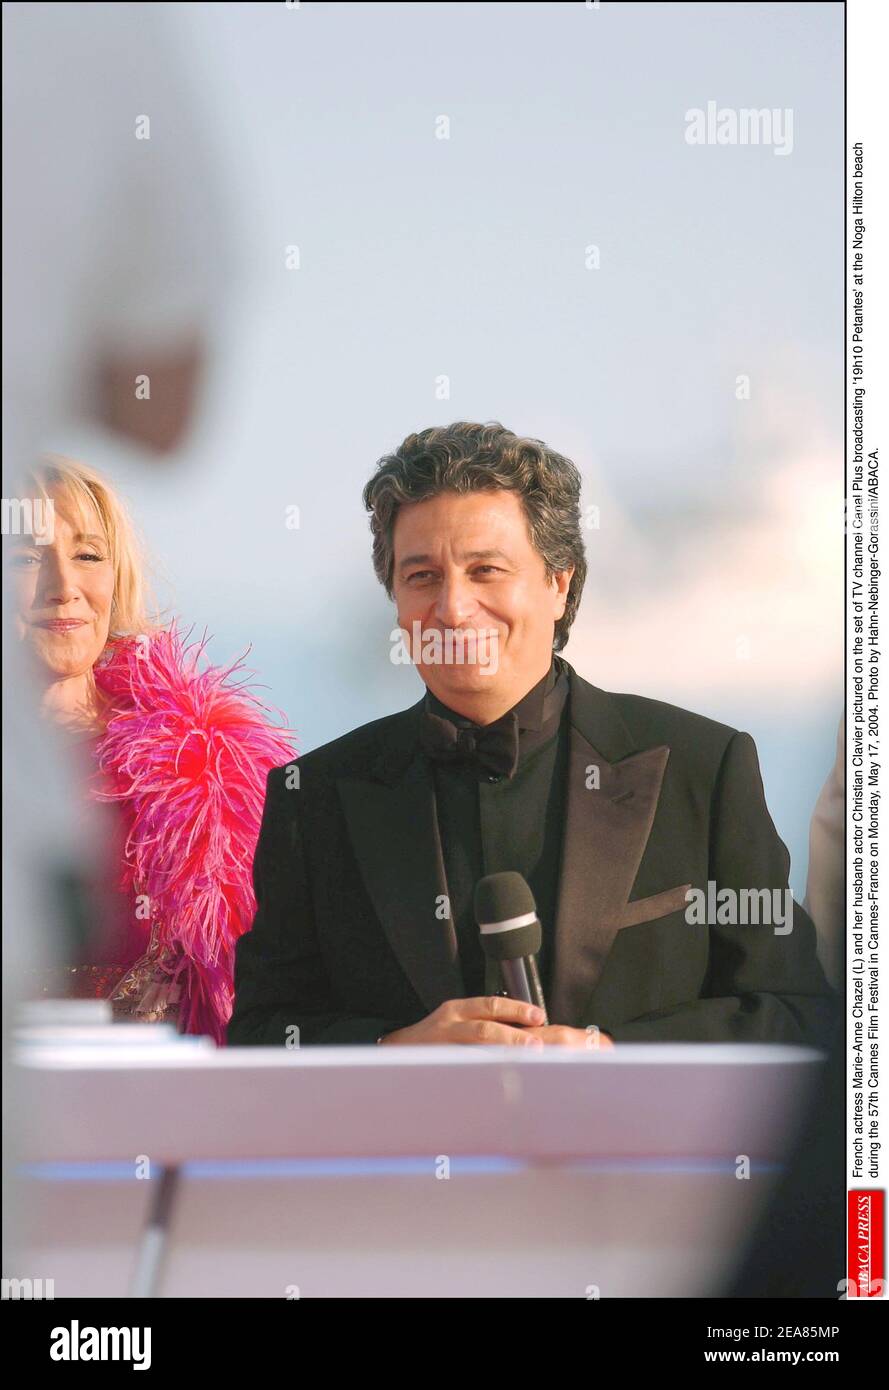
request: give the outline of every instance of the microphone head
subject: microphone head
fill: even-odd
[[[536,905],[530,888],[522,875],[514,871],[507,871],[486,876],[477,883],[474,896],[475,915],[481,934],[481,942],[486,955],[495,960],[517,959],[538,954],[542,944],[542,931],[536,912]]]
[[[536,905],[530,887],[522,875],[513,870],[489,875],[480,879],[476,885],[474,899],[476,919],[479,925],[499,922],[536,912]]]

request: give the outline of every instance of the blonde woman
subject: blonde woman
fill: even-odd
[[[148,603],[140,548],[126,510],[107,480],[82,463],[53,456],[34,469],[24,485],[34,511],[33,532],[12,543],[16,632],[30,654],[39,683],[43,712],[82,746],[92,768],[84,791],[110,819],[103,832],[112,865],[101,926],[79,958],[64,967],[64,980],[45,983],[43,993],[111,999],[115,1017],[173,1021],[181,1032],[207,1034],[223,1044],[233,996],[234,941],[250,926],[255,906],[250,875],[268,771],[296,757],[288,732],[273,725],[261,703],[233,678],[241,663],[218,669],[203,661],[204,642],[186,646],[175,623],[164,624]]]

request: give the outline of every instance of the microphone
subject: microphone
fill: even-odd
[[[530,888],[523,876],[514,870],[486,876],[478,881],[474,895],[475,916],[479,927],[482,947],[487,957],[498,962],[506,988],[505,995],[546,1009],[536,958],[542,946],[542,928],[537,916],[536,905]]]

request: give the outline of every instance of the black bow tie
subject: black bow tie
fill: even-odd
[[[518,720],[516,713],[511,711],[489,725],[463,728],[429,711],[424,711],[421,722],[420,740],[423,750],[433,759],[446,763],[461,761],[474,761],[492,773],[511,779],[517,770],[519,757]]]

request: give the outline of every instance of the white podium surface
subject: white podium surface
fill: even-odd
[[[135,1032],[97,1030],[95,1041],[32,1033],[18,1051],[18,1075],[29,1100],[20,1150],[30,1175],[24,1186],[29,1240],[15,1275],[54,1280],[56,1297],[120,1295],[131,1286],[142,1230],[163,1168],[180,1169],[158,1292],[163,1296],[272,1297],[541,1297],[711,1296],[720,1292],[726,1272],[771,1188],[809,1092],[820,1054],[803,1048],[741,1044],[621,1045],[604,1052],[480,1047],[216,1048],[200,1040],[153,1041],[138,1024]]]

